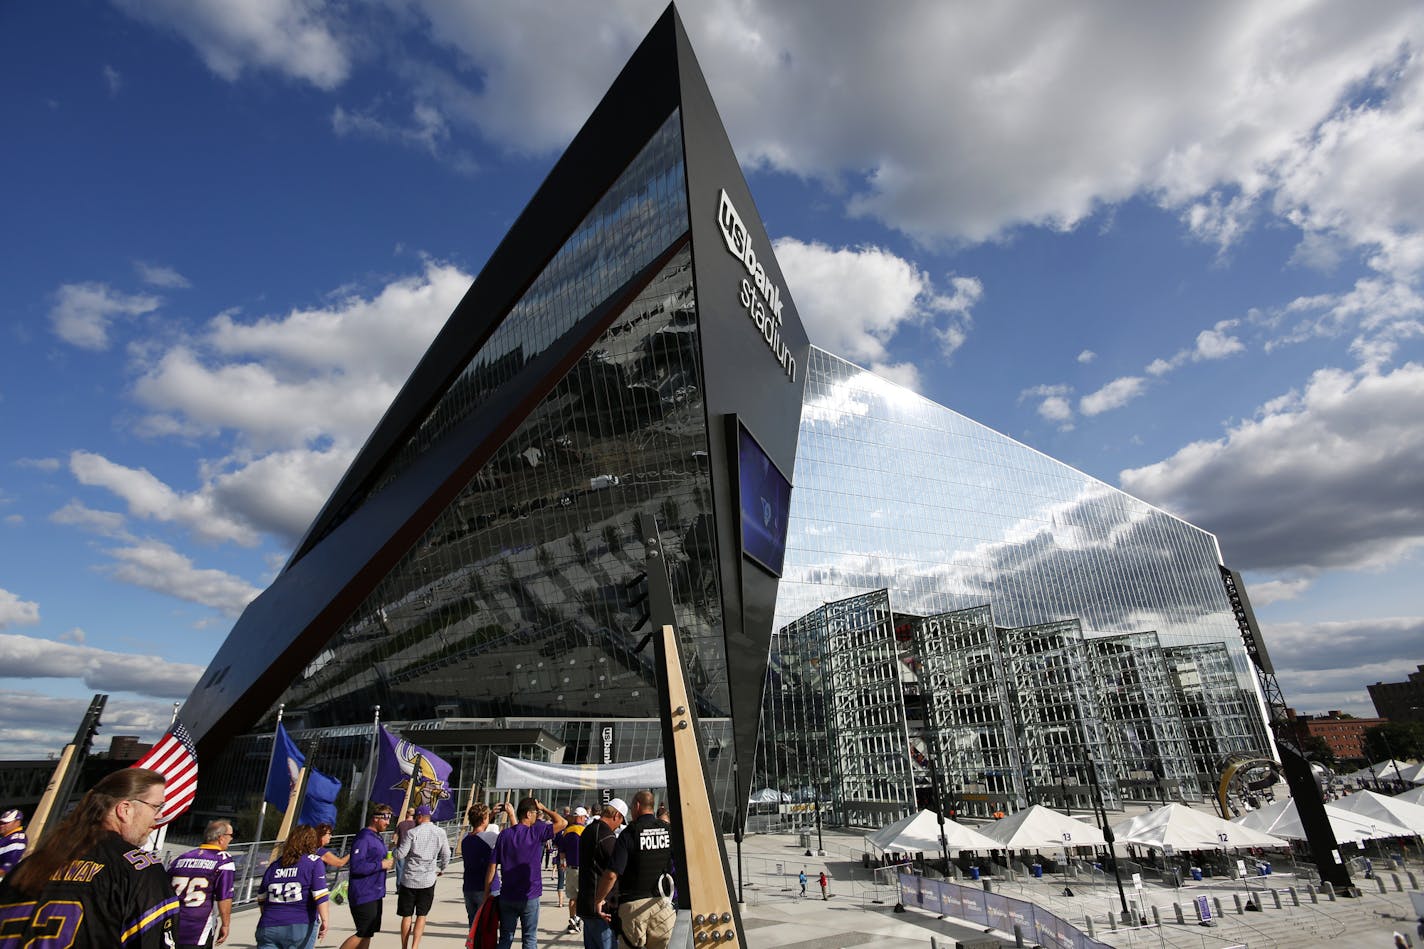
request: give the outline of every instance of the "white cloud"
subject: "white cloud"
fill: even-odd
[[[105,64],[102,68],[102,74],[107,88],[111,97],[117,96],[122,88],[123,82],[123,78],[119,71],[109,64]]]
[[[227,515],[215,504],[211,494],[202,492],[183,494],[175,491],[146,469],[135,469],[116,464],[97,454],[77,450],[70,457],[70,471],[81,484],[105,488],[122,498],[127,504],[130,515],[138,518],[182,524],[198,536],[210,541],[230,541],[253,547],[258,541],[257,533],[247,523]],[[87,518],[91,524],[96,522],[92,512],[71,511],[66,507],[64,516],[73,519]]]
[[[14,625],[33,625],[39,622],[40,616],[38,603],[30,601],[21,600],[17,595],[0,587],[0,629]]]
[[[806,243],[791,237],[775,241],[775,254],[811,340],[819,346],[879,371],[889,360],[888,344],[903,326],[929,322],[946,356],[963,342],[971,322],[971,310],[984,293],[977,278],[951,277],[949,293],[939,291],[930,277],[912,262],[879,247],[833,248],[818,242]]]
[[[105,551],[117,562],[104,568],[104,572],[123,582],[212,608],[231,616],[237,616],[261,591],[245,581],[219,570],[196,568],[190,559],[163,542],[148,540]]]
[[[1304,711],[1320,711],[1337,707],[1355,714],[1371,715],[1375,713],[1362,683],[1381,681],[1402,681],[1419,664],[1417,644],[1424,640],[1424,617],[1408,616],[1334,621],[1267,623],[1262,632],[1282,686],[1292,705]]]
[[[142,315],[156,310],[162,301],[157,297],[146,295],[131,295],[116,291],[103,283],[63,284],[55,293],[55,303],[50,312],[51,327],[59,337],[78,347],[93,350],[103,350],[109,346],[109,327],[117,317]]]
[[[139,277],[144,283],[162,288],[179,289],[192,287],[190,281],[172,267],[139,261],[135,261],[134,265]]]
[[[1150,375],[1160,377],[1188,362],[1200,362],[1220,359],[1243,352],[1247,349],[1240,339],[1228,332],[1239,324],[1239,320],[1221,320],[1210,329],[1199,332],[1192,347],[1180,350],[1170,359],[1155,358],[1144,370]]]
[[[1313,578],[1292,578],[1290,579],[1278,579],[1248,584],[1248,594],[1253,605],[1258,607],[1280,602],[1296,599],[1309,589],[1313,582]]]
[[[36,759],[53,756],[72,739],[76,725],[82,718],[89,704],[89,698],[64,698],[27,691],[10,691],[6,693],[7,703],[6,715],[0,722],[0,741],[9,757]],[[103,718],[104,728],[97,751],[106,746],[102,735],[126,734],[137,735],[144,741],[154,741],[166,731],[172,712],[172,702],[138,698],[130,694],[112,694],[105,706]]]
[[[78,678],[90,689],[97,691],[122,691],[158,698],[185,699],[204,670],[198,665],[171,662],[159,656],[119,653],[93,647],[13,634],[0,634],[0,649],[6,657],[5,675],[20,678]]]
[[[336,26],[339,10],[326,10],[307,0],[116,0],[112,2],[134,18],[174,32],[192,44],[210,70],[233,82],[249,69],[269,69],[324,89],[333,89],[346,79],[351,67],[350,56]]]
[[[374,111],[352,111],[338,105],[333,110],[331,117],[332,130],[339,136],[350,136],[370,138],[413,146],[440,158],[447,151],[450,135],[449,122],[438,107],[421,101],[412,107],[409,117],[402,120],[381,119]]]
[[[1076,356],[1076,361],[1081,364],[1090,364],[1097,358],[1097,354],[1093,351],[1088,349],[1084,349]]]
[[[103,511],[90,508],[75,499],[50,515],[51,522],[67,526],[72,526],[101,536],[128,539],[125,516],[117,512]]]
[[[1017,399],[1020,403],[1032,397],[1039,400],[1036,411],[1043,419],[1057,424],[1060,431],[1072,431],[1074,414],[1069,397],[1073,391],[1071,386],[1061,384],[1057,385],[1042,385],[1023,390]]]
[[[58,458],[49,457],[45,458],[23,458],[16,460],[15,464],[20,467],[32,469],[47,472],[53,472],[58,470],[62,466],[62,462]]]
[[[1146,381],[1142,377],[1128,376],[1113,380],[1097,390],[1081,398],[1079,402],[1079,411],[1088,416],[1093,416],[1122,407],[1140,396],[1145,391]]]
[[[1241,568],[1263,570],[1380,567],[1394,562],[1424,543],[1424,411],[1424,368],[1411,362],[1391,372],[1320,370],[1313,374],[1303,393],[1292,392],[1264,404],[1254,418],[1238,423],[1218,440],[1193,442],[1159,463],[1121,472],[1121,483],[1126,491],[1178,513],[1220,535],[1225,559]]]

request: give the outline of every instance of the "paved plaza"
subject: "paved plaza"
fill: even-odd
[[[1106,917],[1120,907],[1115,885],[1071,879],[1072,898],[1062,896],[1063,877],[1025,878],[992,881],[995,892],[1039,903],[1083,929],[1085,916],[1092,914],[1099,939],[1114,946],[1206,948],[1229,946],[1390,947],[1395,929],[1415,937],[1408,893],[1396,891],[1389,872],[1382,874],[1389,892],[1382,895],[1370,880],[1361,899],[1311,904],[1301,885],[1302,907],[1292,907],[1285,889],[1296,881],[1279,873],[1268,880],[1281,893],[1283,906],[1279,911],[1260,877],[1247,881],[1266,907],[1261,913],[1236,914],[1233,897],[1246,892],[1239,881],[1188,883],[1179,889],[1149,885],[1144,890],[1146,905],[1158,907],[1164,926],[1110,931]],[[742,847],[743,916],[749,948],[842,949],[871,945],[879,949],[928,949],[933,939],[940,948],[987,938],[983,928],[915,911],[895,913],[896,889],[862,865],[863,835],[855,832],[827,831],[822,835],[826,856],[806,856],[795,834],[761,834],[748,837]],[[466,930],[462,891],[462,870],[457,860],[438,881],[436,902],[421,946],[450,947],[462,945]],[[552,871],[547,872],[540,921],[539,946],[581,948],[582,936],[566,933],[567,911],[554,903]],[[1225,913],[1219,925],[1209,929],[1196,925],[1188,904],[1198,896],[1220,899]],[[393,884],[384,909],[384,932],[371,941],[373,949],[400,949]],[[233,936],[226,945],[240,949],[253,948],[256,911],[247,907],[234,914]],[[352,932],[348,906],[333,907],[331,931],[319,946],[336,946]],[[821,900],[816,878],[824,868],[830,877],[829,899]],[[806,898],[800,897],[797,874],[804,868],[809,880]],[[1172,903],[1183,904],[1188,924],[1176,925]],[[1004,946],[1014,946],[1013,933],[993,933]],[[727,846],[737,879],[735,845],[729,836]],[[1409,866],[1423,880],[1417,861]],[[1400,873],[1401,884],[1408,890],[1408,878]],[[1024,945],[1035,945],[1029,933]]]

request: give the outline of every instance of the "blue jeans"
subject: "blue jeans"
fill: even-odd
[[[582,917],[582,930],[585,949],[615,949],[616,937],[609,923],[600,917]]]
[[[497,949],[511,949],[516,925],[521,927],[523,949],[537,949],[537,928],[540,904],[538,899],[518,900],[508,900],[501,897],[498,902],[500,914],[500,936]]]
[[[484,900],[484,890],[480,889],[473,891],[466,890],[463,894],[468,919],[467,926],[473,926],[475,916]],[[493,895],[497,898],[497,893]]]
[[[319,927],[316,922],[273,926],[258,926],[256,930],[256,949],[304,949],[308,944],[308,940],[314,938]]]

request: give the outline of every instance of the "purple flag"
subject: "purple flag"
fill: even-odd
[[[377,729],[378,759],[370,797],[370,801],[387,804],[394,809],[400,809],[414,773],[415,788],[411,796],[410,807],[429,805],[433,810],[432,820],[452,820],[455,815],[455,804],[448,780],[452,766],[439,756],[394,735],[382,725]]]

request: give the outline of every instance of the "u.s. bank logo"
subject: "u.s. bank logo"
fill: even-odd
[[[719,193],[718,222],[728,251],[741,262],[748,276],[740,281],[739,302],[790,380],[795,380],[795,360],[781,336],[783,300],[780,287],[769,277],[753,246],[750,234],[724,189]]]

